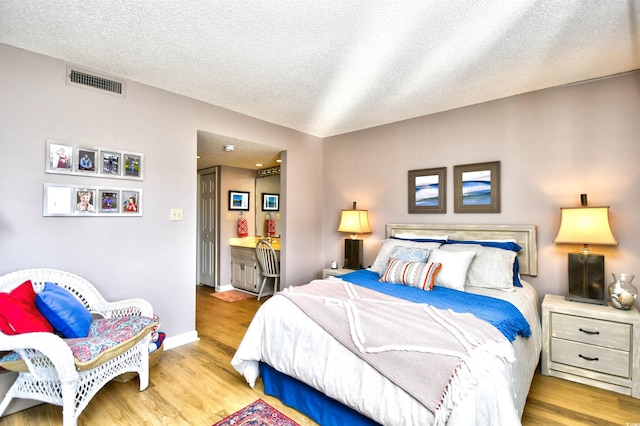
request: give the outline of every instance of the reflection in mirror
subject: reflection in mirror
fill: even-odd
[[[267,206],[264,205],[263,194],[273,194],[280,195],[280,174],[269,176],[256,178],[255,200],[256,224],[255,236],[269,236],[269,227],[271,226],[273,236],[281,236],[281,229],[279,203],[279,198],[277,204],[268,202],[272,200],[267,199]]]

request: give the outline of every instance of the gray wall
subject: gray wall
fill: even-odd
[[[526,279],[536,287],[541,296],[546,293],[567,294],[567,252],[579,252],[579,246],[552,244],[560,221],[560,207],[580,206],[580,193],[587,193],[591,206],[610,205],[610,223],[619,246],[592,246],[592,252],[604,254],[608,285],[613,271],[640,274],[640,228],[637,217],[640,207],[640,72],[615,77],[522,95],[334,137],[324,140],[324,264],[327,268],[331,259],[341,259],[344,235],[337,232],[340,209],[349,208],[352,201],[357,201],[359,208],[368,209],[373,233],[363,236],[366,265],[372,264],[387,223],[437,223],[536,224],[538,232],[539,276]],[[498,214],[453,214],[453,165],[501,160],[502,211]],[[408,214],[407,171],[447,166],[447,214]]]
[[[280,207],[294,210],[286,224],[285,253],[283,274],[290,283],[303,283],[315,277],[321,263],[321,251],[305,249],[321,245],[321,140],[217,107],[128,80],[125,99],[65,85],[66,62],[0,44],[0,196],[0,274],[28,267],[48,267],[72,271],[92,281],[109,301],[136,296],[148,299],[162,320],[162,329],[171,337],[190,339],[195,335],[196,231],[197,174],[196,169],[197,130],[203,130],[279,147],[287,151],[286,158],[291,164],[283,166],[290,183],[282,186],[286,199],[295,200]],[[144,192],[144,217],[42,217],[43,183],[50,183],[142,188]],[[144,182],[45,174],[45,143],[46,139],[145,153]],[[184,221],[169,221],[170,208],[183,208]]]

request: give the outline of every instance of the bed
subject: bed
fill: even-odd
[[[465,225],[389,224],[373,265],[369,268],[326,280],[316,280],[306,285],[288,288],[272,297],[258,310],[231,362],[252,387],[261,376],[267,393],[306,414],[322,425],[341,424],[425,425],[430,424],[470,425],[478,424],[509,425],[519,424],[541,349],[541,331],[536,290],[523,278],[537,275],[536,230],[534,225]]]

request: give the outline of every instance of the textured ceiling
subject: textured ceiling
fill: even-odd
[[[320,137],[335,135],[564,84],[640,69],[640,1],[628,0],[349,0],[200,1],[186,0],[101,0],[0,0],[0,42],[180,94]]]

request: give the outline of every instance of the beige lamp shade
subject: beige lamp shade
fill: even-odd
[[[590,244],[607,245],[618,245],[617,241],[612,233],[609,222],[609,206],[605,207],[587,207],[561,208],[561,224],[557,235],[554,240],[555,243]]]
[[[341,232],[351,233],[351,238],[355,239],[357,234],[372,233],[368,219],[368,210],[342,210],[341,215],[341,219],[338,231]]]

